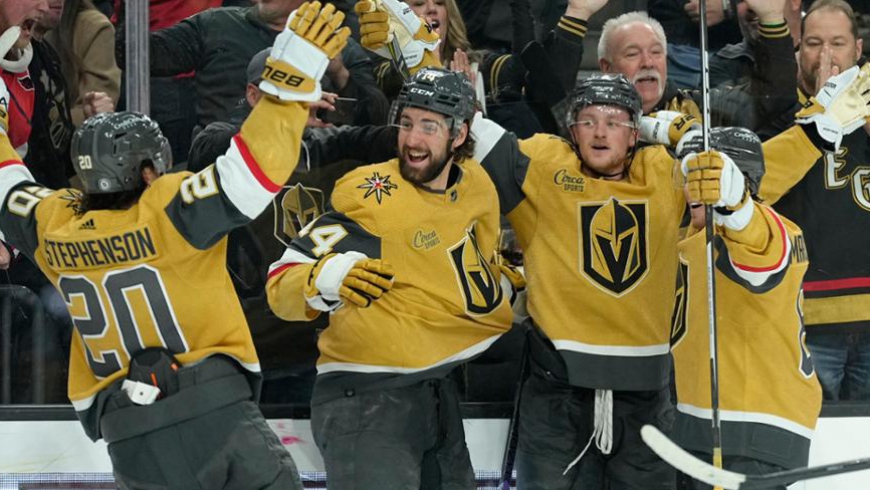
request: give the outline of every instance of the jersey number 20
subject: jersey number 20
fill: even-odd
[[[81,296],[87,312],[82,316],[73,316],[73,322],[84,344],[88,363],[94,375],[99,378],[106,378],[123,367],[121,356],[117,349],[98,350],[93,347],[94,343],[107,335],[110,325],[114,325],[117,329],[123,350],[127,358],[146,347],[143,341],[139,323],[134,315],[134,310],[127,297],[127,291],[139,290],[144,296],[150,316],[157,328],[157,334],[164,347],[175,353],[187,352],[187,344],[179,327],[158,271],[144,264],[130,269],[112,272],[106,275],[99,286],[86,276],[60,276],[59,287],[66,303],[71,306],[74,296]],[[109,310],[105,306],[102,297],[108,298]]]

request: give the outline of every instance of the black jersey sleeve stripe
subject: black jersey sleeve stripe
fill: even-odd
[[[719,256],[716,260],[716,267],[728,278],[754,294],[761,294],[771,290],[780,284],[787,274],[789,267],[788,252],[781,267],[772,271],[759,281],[757,277],[751,282],[746,274],[741,274],[739,270],[735,268],[731,260],[727,247],[721,237],[715,236],[715,246]]]
[[[175,228],[186,241],[198,249],[204,250],[214,245],[234,228],[247,224],[251,219],[237,208],[223,190],[220,173],[216,171],[214,165],[210,165],[201,171],[182,180],[177,193],[165,208],[166,213]]]
[[[309,229],[303,230],[303,235],[291,242],[290,248],[312,259],[317,259],[329,253],[343,253],[353,251],[360,252],[371,258],[381,258],[381,239],[367,230],[347,215],[330,209],[311,224]]]
[[[494,183],[499,196],[500,212],[505,215],[512,211],[525,197],[522,187],[530,164],[530,159],[520,151],[516,135],[505,130],[497,124],[481,117],[476,117],[472,129],[476,144],[474,158],[480,162]]]

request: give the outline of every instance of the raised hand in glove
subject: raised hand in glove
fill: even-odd
[[[377,259],[370,259],[360,252],[330,253],[315,263],[309,275],[305,291],[306,301],[311,308],[320,311],[333,311],[343,304],[349,303],[359,307],[368,307],[372,301],[379,299],[383,294],[391,289],[393,282],[393,268],[387,262]]]
[[[694,129],[701,129],[701,122],[695,116],[674,111],[659,111],[641,118],[639,134],[641,140],[648,143],[659,144],[674,148],[678,146],[688,132]]]
[[[727,154],[716,151],[690,153],[682,159],[682,171],[685,176],[689,202],[714,206],[714,218],[717,224],[736,230],[741,230],[748,224],[752,216],[752,206],[745,206],[751,199],[745,185],[745,178],[740,170],[734,162]]]
[[[338,55],[346,44],[351,31],[346,27],[340,28],[345,16],[331,4],[322,7],[319,1],[304,3],[290,15],[287,26],[282,33],[278,35],[268,57],[259,88],[266,93],[286,101],[296,101],[313,102],[321,99],[321,87],[320,82],[331,59]]]
[[[422,62],[426,51],[435,53],[439,44],[438,34],[433,31],[428,24],[414,13],[408,4],[395,0],[361,0],[355,5],[354,10],[359,15],[361,43],[364,47],[388,59],[392,58],[386,44],[392,42],[394,35],[397,40],[408,68],[417,67]]]
[[[800,124],[808,124],[815,123],[818,134],[826,141],[832,143],[837,151],[844,135],[849,134],[864,125],[870,112],[870,66],[866,65],[860,69],[856,66],[828,79],[826,83],[815,97],[811,97],[805,105],[796,115],[796,122]]]

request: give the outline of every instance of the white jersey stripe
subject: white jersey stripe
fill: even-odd
[[[247,160],[243,154],[248,153],[240,148],[241,140],[238,136],[232,139],[230,148],[225,155],[218,157],[216,164],[223,192],[238,210],[251,219],[256,218],[271,201],[280,188],[273,186],[266,187],[256,174],[260,169],[249,153]]]
[[[412,374],[429,370],[452,363],[459,362],[472,358],[488,349],[503,334],[497,334],[487,339],[464,350],[428,366],[417,368],[405,368],[390,366],[357,364],[336,362],[317,365],[317,370],[318,374],[323,374],[337,372],[378,373]]]
[[[799,435],[811,440],[815,429],[807,427],[785,418],[778,416],[765,413],[737,411],[729,410],[720,410],[720,419],[724,421],[750,423],[758,423],[777,427]],[[678,402],[677,409],[682,413],[706,420],[712,420],[712,410]]]
[[[633,346],[612,346],[588,344],[580,342],[568,340],[553,340],[553,344],[557,350],[564,350],[587,354],[606,356],[639,357],[648,357],[666,355],[670,350],[670,344],[661,344],[635,347]]]
[[[316,260],[298,251],[288,247],[279,259],[270,265],[268,275],[272,275],[274,271],[288,264],[306,264],[315,262]]]

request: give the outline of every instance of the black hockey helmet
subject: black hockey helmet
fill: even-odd
[[[73,163],[76,173],[80,178],[86,194],[105,194],[138,189],[144,185],[141,172],[143,163],[150,162],[158,175],[163,173],[172,166],[171,148],[168,141],[162,134],[157,124],[147,116],[139,113],[125,111],[121,112],[99,114],[87,120],[75,133],[71,145]]]
[[[765,172],[765,166],[761,140],[755,133],[745,128],[739,127],[715,127],[710,130],[710,148],[727,155],[733,160],[746,178],[751,196],[757,196],[761,180]],[[682,159],[686,155],[693,152],[698,153],[703,151],[703,137],[701,131],[697,131],[678,148],[678,157]]]
[[[465,74],[451,71],[441,68],[432,68],[428,67],[420,70],[408,81],[404,85],[392,107],[390,121],[394,124],[398,124],[404,109],[408,107],[413,107],[423,109],[441,114],[453,120],[453,124],[451,132],[452,138],[457,135],[462,123],[471,120],[475,112],[475,91],[469,79]]]
[[[620,74],[611,74],[595,73],[584,79],[577,84],[569,99],[569,109],[567,115],[566,126],[570,128],[576,121],[577,112],[585,107],[593,105],[610,105],[620,107],[628,111],[636,128],[639,124],[642,113],[642,103],[640,97],[635,88],[626,77]]]

